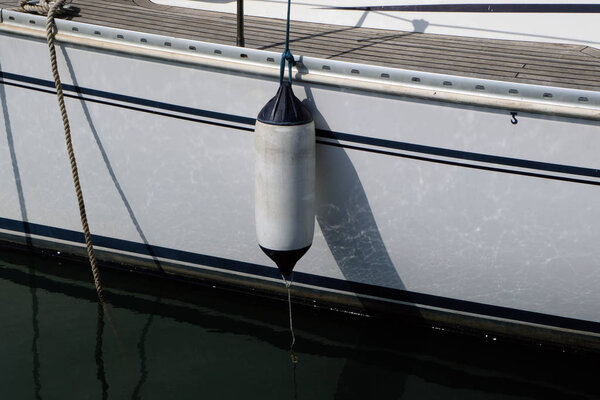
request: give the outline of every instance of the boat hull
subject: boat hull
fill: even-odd
[[[600,211],[596,206],[600,183],[597,162],[600,144],[598,121],[439,101],[300,81],[295,84],[295,93],[313,113],[317,130],[316,226],[313,246],[295,268],[296,295],[307,300],[365,313],[409,308],[425,321],[506,332],[520,336],[550,338],[564,344],[597,344],[600,333],[600,273],[597,267]],[[101,259],[163,272],[273,292],[283,290],[277,270],[255,242],[252,154],[254,116],[278,88],[277,77],[109,51],[104,48],[61,43],[58,52],[88,218]],[[44,40],[5,32],[0,34],[1,112],[0,227],[4,240],[78,255],[84,250],[78,211]],[[547,335],[532,335],[542,329]]]

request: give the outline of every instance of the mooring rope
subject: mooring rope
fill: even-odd
[[[33,2],[29,0],[19,0],[19,6],[23,11],[36,13],[41,15],[45,15],[47,16],[53,6],[57,2],[49,2],[45,0],[40,0],[36,2]],[[65,10],[62,6],[67,2],[64,0],[60,2],[59,8],[55,9],[53,16],[55,16],[63,14]]]
[[[54,2],[47,2],[43,0],[37,3],[30,3],[26,0],[20,0],[19,5],[23,10],[40,14],[47,15],[46,28],[46,37],[49,49],[52,73],[54,78],[57,96],[64,129],[66,145],[70,161],[74,185],[77,197],[81,222],[83,229],[88,256],[92,271],[94,283],[99,300],[103,303],[105,302],[99,271],[97,264],[86,213],[83,195],[79,179],[78,169],[73,148],[69,121],[65,104],[62,86],[58,69],[55,45],[55,35],[57,30],[54,17],[64,12],[63,6],[67,0],[58,0]]]

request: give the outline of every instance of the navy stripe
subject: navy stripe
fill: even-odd
[[[574,178],[541,174],[537,173],[499,168],[475,165],[453,161],[433,159],[425,157],[399,153],[377,149],[363,148],[355,146],[329,142],[321,140],[317,140],[317,143],[326,145],[354,150],[364,151],[379,154],[404,158],[420,161],[431,162],[440,164],[473,169],[517,175],[538,178],[561,181],[565,182],[600,186],[600,182]]]
[[[158,111],[150,109],[110,102],[93,98],[85,97],[81,95],[72,95],[65,91],[64,97],[82,100],[89,102],[111,106],[124,109],[136,111],[172,118],[193,122],[201,123],[209,125],[235,129],[248,132],[254,132],[254,127],[245,127],[224,122],[219,122],[192,117]],[[28,86],[11,82],[4,81],[0,81],[2,84],[26,89],[55,95],[57,91]]]
[[[513,3],[497,4],[441,4],[382,6],[342,7],[330,7],[331,9],[346,10],[377,11],[418,12],[450,12],[473,13],[600,13],[600,4],[533,4]]]
[[[317,130],[317,135],[320,137],[382,147],[390,149],[407,151],[418,153],[458,159],[504,165],[508,166],[560,173],[591,177],[600,178],[600,169],[595,169],[578,167],[512,158],[448,149],[389,140],[355,135],[344,133],[322,130]]]
[[[204,110],[162,102],[131,96],[93,89],[67,84],[63,84],[63,89],[67,91],[109,99],[127,103],[150,107],[202,117],[250,125],[254,125],[255,119],[246,117],[212,111]],[[0,72],[0,77],[13,80],[50,88],[54,90],[55,86],[53,81],[45,80],[16,74],[5,72]]]
[[[596,178],[600,178],[600,170],[596,169],[549,163],[455,150],[376,138],[318,129],[316,133],[318,137],[360,144],[376,146],[386,149],[406,151],[414,153],[444,157],[462,160],[481,162],[549,172],[575,175]],[[64,89],[80,95],[65,94],[67,97],[80,99],[101,104],[185,120],[251,132],[254,128],[235,125],[230,123],[242,123],[246,125],[254,125],[256,119],[235,115],[208,111],[108,92],[71,85],[64,85]],[[423,161],[476,169],[584,184],[599,185],[598,182],[586,180],[504,169],[429,158],[407,155],[398,153],[336,143],[319,140],[320,144],[407,158]],[[54,94],[54,82],[5,72],[0,72],[0,77],[45,87],[50,89],[37,88],[4,81],[0,83],[43,92]],[[219,122],[153,110],[91,98],[82,97],[82,93],[137,105],[151,107],[169,111],[174,111],[200,117],[207,117],[223,121]]]
[[[600,333],[600,323],[521,310],[506,307],[496,306],[403,290],[387,288],[373,285],[320,276],[301,272],[295,272],[294,277],[296,282],[326,289],[339,290],[369,296],[421,305],[518,321],[589,332]],[[98,235],[93,235],[93,240],[96,246],[143,255],[149,255],[149,247],[155,256],[175,261],[184,262],[254,275],[258,277],[265,277],[279,279],[280,275],[276,268],[218,257],[172,249]],[[75,231],[32,223],[26,223],[19,221],[0,217],[0,228],[23,234],[27,232],[31,234],[45,237],[49,239],[58,239],[83,244],[85,243],[83,233]]]

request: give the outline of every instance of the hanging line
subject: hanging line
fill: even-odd
[[[294,332],[293,327],[292,313],[291,296],[291,290],[292,280],[287,280],[282,273],[282,278],[286,287],[287,291],[288,306],[289,316],[289,325],[291,337],[290,352],[290,357],[293,364],[298,364],[298,358],[295,354],[293,349],[296,341]]]
[[[77,164],[72,143],[70,125],[64,100],[62,85],[58,69],[55,44],[57,29],[55,22],[55,17],[65,13],[63,6],[67,0],[57,0],[53,2],[42,0],[37,3],[31,3],[27,0],[20,0],[19,5],[21,9],[27,12],[32,12],[47,16],[46,27],[46,37],[49,49],[52,74],[54,79],[57,97],[58,102],[63,124],[67,151],[70,161],[73,180],[79,208],[80,217],[82,225],[88,257],[91,266],[94,283],[99,301],[103,304],[105,301],[99,271],[97,264],[86,213],[83,195],[80,183]]]
[[[283,82],[286,60],[288,63],[288,81],[291,86],[292,82],[292,66],[296,65],[294,58],[289,48],[289,40],[290,22],[290,18],[291,0],[288,0],[287,11],[286,29],[285,48],[283,54],[282,52],[280,67],[280,86]]]

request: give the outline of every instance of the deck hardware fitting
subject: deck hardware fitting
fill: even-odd
[[[267,62],[274,62],[274,58],[270,57],[268,57],[267,60]]]
[[[213,51],[215,52],[213,53],[218,54],[222,54],[222,51],[217,49]]]
[[[379,76],[382,78],[384,78],[389,79],[390,77],[390,75],[386,73],[383,73]]]
[[[551,98],[553,97],[552,93],[543,93],[543,97],[546,98]]]
[[[517,94],[520,92],[516,89],[511,89],[507,92],[510,94]]]
[[[417,82],[417,83],[421,82],[421,79],[417,77],[412,77],[411,80],[413,82]]]
[[[171,43],[169,42],[164,42],[164,46],[169,47],[171,47]]]
[[[476,85],[475,88],[477,90],[485,90],[485,86],[483,85]]]
[[[189,50],[194,51],[196,50],[196,47],[194,46],[189,46],[189,48],[188,46]]]
[[[124,39],[124,36],[120,34],[117,34],[117,38],[120,39]]]
[[[351,72],[353,74],[360,74],[360,71],[357,69],[352,69]]]
[[[324,70],[331,70],[331,67],[327,65],[323,65],[322,68]]]

